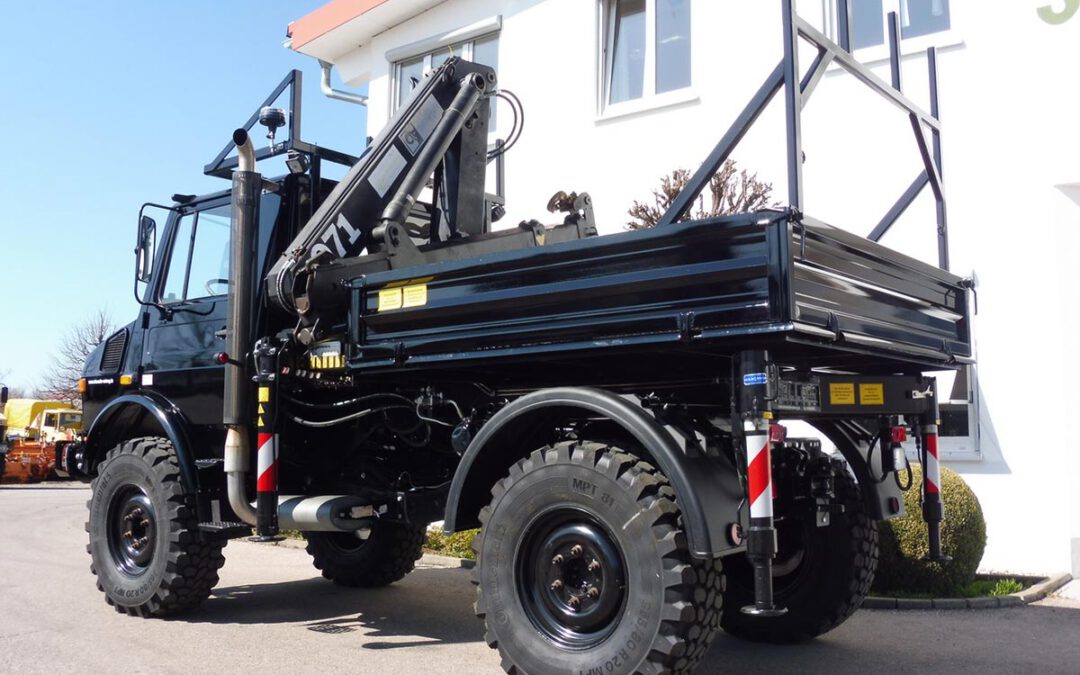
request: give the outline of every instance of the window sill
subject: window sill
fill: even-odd
[[[619,119],[681,105],[700,102],[700,97],[692,86],[677,90],[606,106],[594,121],[597,125]]]

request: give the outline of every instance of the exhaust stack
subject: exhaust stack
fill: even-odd
[[[228,316],[226,343],[223,418],[227,433],[224,451],[228,498],[231,508],[242,521],[252,526],[256,525],[256,515],[246,497],[246,479],[250,461],[250,400],[251,378],[249,353],[252,307],[252,295],[256,240],[255,233],[263,177],[256,172],[254,148],[245,129],[238,129],[232,134],[238,155],[238,168],[232,175],[231,241],[229,271]]]

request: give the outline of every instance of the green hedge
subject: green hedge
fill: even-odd
[[[927,562],[921,559],[928,554],[928,538],[926,525],[923,520],[920,502],[921,467],[916,465],[912,467],[913,487],[904,494],[905,516],[882,523],[879,565],[873,586],[875,593],[926,593],[935,596],[957,596],[973,582],[986,545],[986,525],[980,504],[974,493],[960,476],[947,468],[942,467],[942,493],[945,509],[945,517],[941,529],[942,549],[944,554],[952,557],[952,561],[945,564]]]
[[[471,547],[471,542],[479,530],[473,529],[446,535],[439,528],[428,529],[425,549],[434,553],[467,559],[475,559],[475,554]]]

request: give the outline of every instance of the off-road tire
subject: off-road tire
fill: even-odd
[[[844,513],[832,514],[830,525],[819,528],[814,523],[815,514],[812,506],[787,517],[798,521],[808,545],[803,547],[801,563],[791,573],[779,577],[774,571],[774,603],[789,610],[783,616],[764,618],[745,615],[740,608],[754,603],[752,569],[744,554],[726,558],[727,585],[721,625],[728,634],[747,640],[782,644],[806,641],[836,628],[860,607],[869,591],[877,568],[879,545],[878,523],[868,515],[859,487],[842,466],[834,470],[834,483],[837,499],[844,507]],[[790,551],[780,551],[780,556],[789,555]]]
[[[142,437],[123,442],[107,453],[92,484],[92,496],[88,502],[89,518],[85,526],[90,538],[86,549],[92,558],[91,571],[96,577],[98,589],[104,593],[107,602],[119,612],[145,617],[172,614],[195,607],[208,597],[219,579],[217,572],[224,563],[223,542],[206,541],[199,531],[192,498],[183,490],[178,462],[171,441],[158,437]],[[149,556],[144,564],[135,564],[123,554],[121,542],[126,539],[117,532],[117,509],[127,508],[132,499],[142,499],[154,522],[141,530],[148,535]]]
[[[499,650],[505,672],[526,675],[549,673],[687,673],[700,661],[718,630],[724,584],[720,560],[700,561],[690,556],[675,495],[666,478],[654,467],[634,455],[602,443],[565,442],[538,450],[516,464],[492,489],[492,501],[480,513],[482,528],[472,544],[479,557],[472,580],[477,586],[476,615],[485,621],[487,644]],[[538,608],[546,601],[537,598],[551,588],[543,578],[530,579],[530,570],[543,569],[548,552],[561,535],[543,533],[576,531],[578,518],[588,531],[616,546],[622,559],[609,576],[624,583],[603,582],[604,588],[594,606],[580,605],[582,612],[599,608],[613,589],[620,593],[621,604],[588,634],[570,632],[564,641],[550,639],[551,619],[537,625]],[[548,520],[569,517],[565,524],[546,526]],[[567,577],[566,587],[579,587]],[[583,640],[570,649],[569,640]]]
[[[414,569],[416,560],[421,557],[427,526],[393,522],[375,521],[367,540],[361,540],[354,533],[312,532],[303,533],[307,542],[306,550],[311,555],[314,568],[321,570],[323,576],[339,585],[350,587],[379,587],[388,585],[403,578]]]

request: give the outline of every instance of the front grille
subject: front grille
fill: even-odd
[[[120,368],[122,364],[124,352],[126,346],[127,334],[126,329],[119,331],[107,339],[100,365],[100,369],[103,374],[108,374],[117,372]]]

